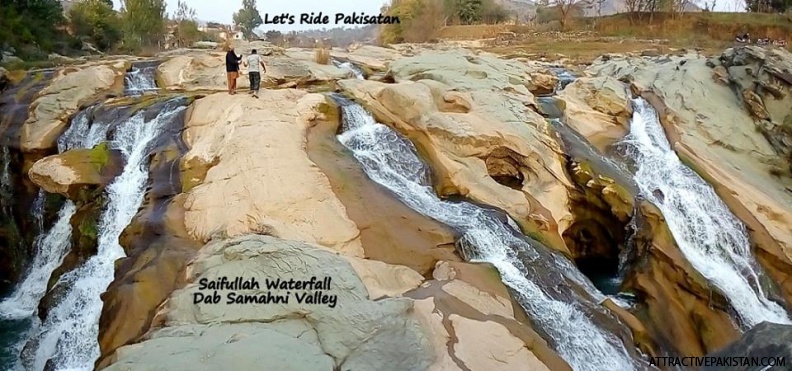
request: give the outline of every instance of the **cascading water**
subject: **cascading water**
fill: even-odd
[[[341,62],[337,60],[332,59],[333,64],[337,67],[343,69],[349,70],[354,74],[357,79],[361,80],[365,80],[365,76],[362,70],[358,67],[350,62]]]
[[[557,92],[565,88],[569,84],[575,81],[576,77],[564,68],[560,67],[554,67],[550,69],[555,74],[559,81],[556,87],[556,92]]]
[[[782,323],[792,323],[788,314],[783,307],[769,299],[760,284],[761,271],[751,254],[748,236],[744,225],[733,215],[711,187],[694,172],[682,163],[669,144],[655,111],[644,99],[638,98],[633,101],[634,111],[629,134],[623,142],[628,157],[633,160],[637,169],[635,179],[643,195],[660,208],[681,251],[694,268],[725,295],[739,317],[742,327],[749,328],[763,321]]]
[[[127,95],[140,95],[149,91],[155,91],[158,89],[155,82],[157,66],[154,61],[146,63],[134,64],[129,72],[126,73],[125,78],[125,91]]]
[[[535,322],[552,339],[559,354],[576,370],[631,370],[640,367],[617,337],[594,324],[589,316],[596,304],[591,303],[592,298],[585,298],[569,285],[568,281],[578,283],[598,301],[603,296],[564,258],[537,248],[517,234],[519,230],[510,219],[508,223],[497,218],[491,211],[465,202],[456,203],[440,200],[434,191],[428,169],[420,159],[413,144],[386,126],[378,123],[361,106],[345,101],[342,107],[344,132],[338,136],[341,143],[352,152],[370,178],[395,193],[400,200],[418,212],[451,226],[464,234],[459,243],[467,260],[489,262],[499,270],[505,283],[517,292],[519,301]]]
[[[70,240],[72,233],[72,228],[70,222],[76,211],[76,205],[68,199],[59,211],[54,225],[45,234],[43,222],[43,208],[45,192],[41,189],[34,203],[33,214],[38,230],[38,236],[34,244],[34,258],[24,278],[16,287],[15,291],[0,304],[0,318],[22,322],[32,322],[30,327],[35,331],[39,324],[36,315],[38,304],[46,292],[48,282],[54,270],[59,267],[68,253],[71,246]],[[68,150],[78,148],[91,148],[105,140],[109,124],[105,123],[96,123],[89,127],[89,117],[93,108],[87,108],[74,117],[69,128],[58,140],[58,152],[62,153]],[[26,339],[20,338],[14,353],[19,354]]]
[[[46,290],[48,281],[52,272],[61,264],[70,247],[71,228],[70,219],[77,210],[73,202],[67,201],[58,214],[57,220],[51,229],[44,235],[37,238],[35,256],[26,276],[18,285],[13,294],[0,303],[0,317],[8,319],[23,319],[34,315],[38,305]]]
[[[101,295],[114,278],[114,262],[125,255],[118,239],[123,230],[131,221],[142,202],[148,177],[147,163],[152,144],[168,122],[185,109],[181,101],[173,99],[151,120],[145,120],[145,112],[139,112],[131,118],[115,127],[115,133],[109,147],[120,151],[125,161],[123,171],[106,189],[107,205],[100,218],[98,229],[98,243],[97,254],[75,269],[60,277],[58,284],[65,288],[56,306],[51,309],[34,340],[36,347],[32,359],[26,361],[29,369],[42,370],[50,359],[57,370],[92,370],[95,360],[99,357],[98,334],[98,323],[102,308]]]

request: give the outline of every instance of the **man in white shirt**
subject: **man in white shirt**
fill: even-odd
[[[262,61],[260,56],[257,54],[257,50],[253,49],[248,57],[244,60],[244,65],[248,67],[248,73],[250,81],[250,91],[256,99],[258,96],[258,92],[260,87],[261,75],[262,70],[266,74],[266,68]],[[259,69],[259,65],[261,68],[261,70]]]

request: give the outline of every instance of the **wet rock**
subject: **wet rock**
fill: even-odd
[[[600,76],[606,76],[633,81],[633,88],[656,108],[671,144],[681,159],[713,186],[716,191],[734,214],[746,224],[757,259],[781,288],[787,303],[792,303],[792,230],[792,177],[785,175],[790,167],[789,152],[782,124],[792,105],[789,92],[779,101],[769,94],[765,96],[754,90],[756,80],[779,86],[785,85],[784,70],[792,55],[785,51],[777,50],[767,51],[751,46],[727,49],[720,58],[728,72],[728,79],[732,82],[727,86],[712,79],[713,70],[708,66],[706,57],[694,53],[669,57],[677,61],[687,60],[684,70],[677,71],[670,67],[638,58],[626,58],[604,62],[595,62],[587,72]],[[756,120],[748,110],[750,103],[741,104],[744,89],[749,89],[748,96],[760,116],[768,116],[770,120]],[[757,77],[749,76],[744,67],[752,67],[757,73]],[[761,101],[764,105],[764,110],[757,104]]]
[[[347,214],[360,231],[360,238],[366,258],[386,263],[406,266],[425,276],[429,277],[438,260],[455,261],[461,260],[454,252],[455,233],[445,225],[419,214],[408,207],[387,190],[372,181],[365,173],[360,164],[335,137],[339,127],[340,112],[333,106],[328,105],[326,120],[319,120],[308,132],[307,152],[310,160],[314,162],[328,178],[331,188],[343,205]]]
[[[639,206],[640,216],[639,232],[636,236],[635,255],[633,269],[625,283],[627,289],[636,293],[642,302],[634,313],[648,330],[653,342],[657,345],[656,352],[661,352],[665,349],[682,356],[702,356],[711,351],[721,347],[739,336],[739,331],[731,320],[728,303],[724,297],[712,289],[704,278],[690,265],[676,246],[672,235],[660,211],[650,203],[642,202]]]
[[[128,67],[129,62],[107,65],[102,65],[71,67],[60,70],[58,74],[48,86],[39,92],[38,96],[32,104],[30,116],[23,126],[21,132],[21,148],[27,152],[47,150],[53,148],[58,137],[64,130],[69,117],[78,111],[81,106],[96,98],[103,92],[115,89],[119,92],[123,86],[123,76]]]
[[[0,92],[4,91],[10,83],[10,80],[8,76],[8,71],[4,68],[0,67]]]
[[[535,104],[526,82],[530,81],[523,67],[514,62],[504,61],[482,54],[473,56],[458,52],[434,52],[397,60],[391,66],[391,71],[398,84],[386,84],[369,81],[345,80],[339,82],[340,87],[361,101],[378,120],[393,127],[412,140],[429,161],[435,173],[437,187],[441,195],[458,194],[479,202],[505,209],[525,231],[539,235],[553,248],[567,251],[559,234],[567,227],[569,210],[566,204],[566,185],[560,160],[550,138],[544,132],[546,124],[543,118],[525,107]],[[453,105],[454,109],[449,108],[449,101],[462,102]]]
[[[767,322],[764,322],[757,325],[747,332],[738,340],[719,350],[708,355],[712,357],[748,357],[775,358],[784,358],[788,361],[792,356],[792,345],[789,341],[792,337],[792,326]],[[702,371],[747,371],[755,369],[757,366],[732,365],[734,366],[710,366],[701,368]],[[780,364],[775,367],[784,367]]]
[[[57,193],[76,201],[83,201],[80,196],[107,184],[119,174],[122,166],[120,155],[109,149],[107,143],[103,143],[91,149],[76,149],[67,151],[61,154],[46,157],[36,162],[29,170],[30,179],[38,186],[50,193]]]
[[[184,283],[184,268],[201,245],[189,236],[185,228],[182,188],[180,182],[178,163],[187,149],[181,140],[181,132],[185,123],[183,111],[167,122],[165,128],[151,148],[152,155],[149,167],[149,187],[142,204],[132,221],[124,230],[119,239],[119,243],[124,249],[126,256],[116,261],[115,278],[103,295],[103,307],[99,322],[99,334],[98,339],[101,355],[96,364],[102,364],[105,357],[119,347],[137,339],[149,330],[158,308],[174,290],[181,288]],[[162,110],[163,101],[155,101],[146,111],[157,112]]]

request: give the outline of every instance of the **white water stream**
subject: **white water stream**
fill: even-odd
[[[420,159],[413,144],[386,126],[378,123],[358,104],[349,104],[342,107],[344,131],[338,138],[342,144],[351,150],[370,178],[395,193],[400,200],[416,211],[464,232],[460,242],[468,260],[488,262],[498,268],[504,282],[518,293],[520,302],[532,318],[552,339],[559,354],[576,370],[634,370],[636,366],[623,344],[617,337],[594,324],[585,309],[583,300],[569,290],[564,281],[569,280],[579,283],[598,301],[603,297],[566,259],[538,251],[525,240],[515,236],[520,230],[512,222],[499,220],[492,212],[466,202],[450,202],[439,199],[433,188],[429,170]]]
[[[122,231],[131,221],[142,202],[148,177],[148,160],[151,144],[162,131],[170,120],[185,108],[180,106],[163,108],[156,117],[146,122],[143,110],[128,120],[117,125],[110,147],[120,151],[126,162],[121,174],[107,188],[107,205],[101,216],[98,228],[98,252],[82,265],[62,276],[58,282],[65,290],[58,298],[58,304],[51,309],[35,337],[36,347],[30,368],[37,371],[43,370],[47,361],[52,358],[57,370],[92,370],[99,353],[98,339],[98,323],[102,308],[100,296],[114,278],[114,261],[126,255],[118,240]]]
[[[158,89],[155,81],[157,66],[143,66],[145,67],[132,66],[131,71],[127,72],[125,76],[125,83],[126,93],[129,95],[139,95],[149,91],[155,91]]]
[[[351,71],[357,79],[362,80],[366,80],[363,71],[358,67],[350,62],[341,62],[337,60],[332,59],[333,64],[337,67],[343,69]]]
[[[655,110],[643,99],[634,99],[634,111],[629,134],[624,141],[628,150],[628,156],[634,160],[637,167],[635,179],[644,196],[660,208],[680,249],[691,265],[724,294],[738,315],[743,328],[749,328],[763,321],[782,323],[791,323],[788,313],[778,304],[768,299],[759,282],[760,270],[751,253],[749,239],[744,225],[736,218],[708,184],[680,161],[668,142]]]

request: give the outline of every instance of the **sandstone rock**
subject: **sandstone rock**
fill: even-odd
[[[540,371],[544,370],[549,371],[546,365],[527,349],[522,341],[510,334],[506,328],[494,322],[481,322],[463,318],[452,314],[449,318],[452,324],[456,336],[460,341],[453,345],[454,352],[469,370],[513,370],[516,365],[527,369]]]
[[[236,364],[253,364],[262,360],[259,351],[241,351],[260,341],[280,340],[273,352],[280,350],[282,354],[300,354],[300,357],[280,357],[268,359],[268,365],[278,369],[311,370],[334,369],[360,370],[381,369],[427,369],[432,360],[432,349],[417,319],[412,315],[413,301],[406,298],[389,298],[376,301],[369,300],[365,287],[347,262],[335,254],[303,244],[264,236],[251,235],[208,244],[201,251],[191,270],[192,284],[174,293],[163,311],[166,328],[153,331],[141,344],[120,348],[109,370],[122,369],[123,365],[133,363],[141,369],[184,367],[190,368],[205,367],[208,362],[220,362],[233,354]],[[212,280],[223,276],[234,277],[241,275],[258,279],[262,288],[236,291],[242,295],[266,294],[265,279],[299,280],[332,278],[329,289],[323,290],[324,295],[335,295],[336,305],[297,303],[296,294],[313,292],[306,290],[292,290],[289,302],[253,305],[225,304],[227,291],[221,291],[222,300],[219,304],[194,303],[194,293],[212,293],[198,288],[198,283],[203,277]],[[178,352],[185,346],[185,341],[191,341],[190,347],[201,352],[218,351],[219,358],[185,357]],[[222,351],[201,347],[217,345],[215,336],[199,336],[209,325],[225,344]],[[274,295],[285,295],[287,290],[275,290]],[[196,343],[189,338],[198,338]]]
[[[124,71],[128,70],[128,61],[122,66],[97,65],[83,68],[77,67],[72,67],[62,70],[60,76],[54,78],[50,85],[40,91],[38,97],[32,104],[32,110],[28,119],[23,126],[21,132],[21,148],[27,152],[45,150],[53,147],[57,138],[63,131],[69,116],[76,112],[82,105],[88,102],[102,92],[114,88],[121,89]]]
[[[413,140],[429,161],[439,180],[438,188],[441,195],[459,194],[480,202],[504,209],[529,233],[537,233],[551,246],[562,251],[566,250],[559,236],[568,221],[569,211],[565,203],[567,184],[553,140],[545,134],[546,123],[543,118],[526,107],[534,101],[528,87],[530,80],[523,68],[514,63],[483,55],[476,56],[450,52],[446,53],[425,53],[418,57],[399,59],[391,65],[391,74],[400,84],[384,84],[370,81],[342,80],[339,85],[365,105],[378,120],[393,127]]]
[[[611,77],[605,76],[603,77],[582,77],[571,83],[559,94],[559,98],[565,102],[564,117],[564,123],[585,137],[599,150],[604,153],[614,143],[624,137],[628,131],[629,123],[632,113],[630,98],[622,83]]]
[[[528,321],[518,304],[513,302],[509,305],[509,294],[493,266],[455,262],[440,262],[435,270],[436,280],[426,282],[419,288],[406,295],[415,299],[414,312],[433,346],[435,354],[434,361],[429,370],[458,370],[463,369],[476,370],[499,369],[535,369],[570,370],[569,366],[527,325]],[[497,348],[486,344],[498,344]]]
[[[535,72],[530,74],[533,86],[530,90],[532,94],[537,95],[548,95],[554,93],[556,88],[558,84],[558,79],[553,73],[548,71],[542,72]]]
[[[78,200],[81,189],[106,185],[116,176],[120,169],[119,164],[113,164],[113,159],[119,157],[112,154],[105,142],[91,149],[76,149],[67,151],[61,154],[46,157],[36,162],[30,169],[28,173],[34,183],[49,193],[58,193],[74,200]]]
[[[373,71],[383,71],[387,70],[390,63],[402,56],[397,50],[369,45],[362,45],[351,49],[348,51],[333,50],[331,53],[332,56],[340,58],[362,66]]]
[[[770,140],[773,136],[758,130],[756,124],[743,105],[738,104],[738,98],[731,87],[722,85],[711,79],[712,69],[708,67],[706,58],[696,54],[669,57],[673,63],[656,62],[646,59],[622,58],[596,62],[590,68],[589,73],[633,81],[636,90],[657,108],[670,141],[680,158],[712,185],[733,213],[744,222],[755,245],[754,253],[773,279],[781,285],[788,304],[792,302],[792,243],[792,177],[777,176],[779,163],[788,168],[788,162],[778,155],[779,146],[774,146]],[[727,64],[730,78],[741,82],[748,78],[743,67],[749,59],[737,57],[735,50],[729,49],[720,60],[732,61]],[[768,114],[773,118],[775,100],[770,97],[765,100]],[[777,68],[770,67],[773,75],[785,76]],[[678,69],[679,62],[685,60],[685,64]]]
[[[344,208],[333,193],[327,179],[310,160],[305,151],[306,132],[312,121],[320,117],[318,107],[325,103],[322,95],[290,90],[263,90],[259,100],[248,96],[230,96],[226,93],[215,94],[195,101],[184,131],[184,140],[191,150],[182,158],[182,164],[215,164],[207,169],[191,171],[205,174],[204,178],[186,192],[184,217],[187,230],[198,241],[205,242],[216,236],[233,236],[257,231],[276,236],[326,246],[353,256],[363,257],[358,228],[346,215]]]
[[[368,260],[352,257],[345,257],[355,271],[366,287],[369,299],[378,299],[384,297],[393,297],[398,296],[419,286],[424,281],[423,277],[415,271],[405,266],[391,265],[381,262],[373,260]]]
[[[336,138],[339,127],[340,111],[333,109],[336,105],[325,105],[331,110],[325,113],[326,120],[321,120],[309,130],[307,149],[310,160],[315,163],[327,177],[334,193],[344,206],[347,214],[360,231],[360,238],[366,258],[390,264],[406,266],[429,278],[438,260],[457,261],[461,260],[455,252],[454,244],[455,232],[448,227],[411,209],[388,190],[372,181],[363,170],[362,166]]]
[[[158,70],[159,85],[163,87],[170,88],[177,87],[189,90],[198,89],[214,89],[221,90],[227,88],[227,79],[225,69],[225,53],[211,52],[200,53],[192,52],[191,53],[174,57],[165,61],[159,65]],[[249,80],[242,75],[237,81],[238,88],[245,88],[249,87]]]
[[[160,85],[165,87],[192,90],[206,89],[211,90],[225,90],[227,86],[227,80],[225,68],[225,53],[215,52],[189,52],[191,53],[176,56],[164,62],[158,67],[160,75]],[[278,56],[262,56],[263,61],[266,67],[266,73],[262,74],[262,86],[274,86],[291,82],[298,86],[322,83],[337,79],[349,78],[349,71],[343,70],[331,65],[319,65],[306,57],[302,59]],[[237,81],[237,88],[244,89],[249,87],[249,80],[246,67],[241,66],[240,75]],[[236,53],[245,53],[242,49]]]
[[[768,113],[760,97],[754,92],[746,89],[742,91],[742,96],[749,108],[752,115],[759,119],[766,120],[770,118]]]

